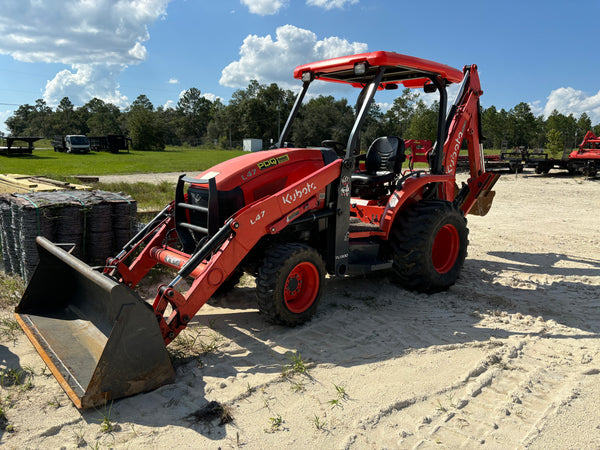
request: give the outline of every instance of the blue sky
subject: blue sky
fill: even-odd
[[[145,94],[155,106],[176,104],[182,91],[194,87],[211,99],[219,97],[226,103],[237,88],[246,88],[250,79],[265,83],[275,82],[285,89],[299,85],[291,77],[295,65],[326,58],[365,51],[388,50],[433,60],[459,68],[466,64],[478,64],[484,94],[481,100],[484,107],[511,108],[523,101],[529,103],[536,114],[548,114],[554,109],[578,117],[583,111],[591,116],[593,124],[600,123],[600,63],[596,22],[600,16],[600,0],[556,1],[449,1],[410,2],[395,0],[4,0],[0,22],[0,130],[6,131],[3,121],[20,105],[42,98],[53,108],[65,95],[78,107],[96,96],[124,108],[140,94]],[[393,101],[391,97],[378,100],[384,103]]]

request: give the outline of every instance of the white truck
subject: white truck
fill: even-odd
[[[63,136],[54,136],[52,140],[52,144],[54,151],[70,153],[90,153],[90,144],[88,138],[84,135],[65,135]]]

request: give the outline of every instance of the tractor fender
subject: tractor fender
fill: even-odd
[[[449,183],[453,186],[455,181],[455,177],[450,174],[443,175],[432,175],[414,176],[405,180],[400,187],[393,192],[389,199],[383,214],[383,218],[381,228],[387,240],[393,224],[398,214],[405,210],[408,206],[422,199],[422,195],[425,189],[428,185],[436,183],[443,187]],[[446,195],[442,195],[442,199],[452,201],[453,193],[451,198]]]

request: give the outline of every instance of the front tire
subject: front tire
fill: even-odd
[[[272,249],[264,259],[258,271],[256,292],[259,311],[271,322],[291,326],[299,325],[311,319],[317,309],[321,296],[326,270],[322,257],[315,249],[307,245],[298,243],[281,244]]]
[[[460,210],[450,202],[439,200],[417,202],[412,205],[396,219],[389,237],[393,255],[393,271],[394,281],[406,288],[417,292],[432,293],[446,290],[455,283],[459,276],[467,254],[468,240],[468,231],[465,218]]]

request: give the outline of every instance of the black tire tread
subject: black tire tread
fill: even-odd
[[[468,234],[467,221],[458,208],[448,201],[438,200],[419,201],[410,206],[396,220],[390,234],[390,244],[393,255],[393,280],[407,289],[419,292],[432,293],[446,290],[456,281],[464,263],[467,254]],[[426,242],[431,238],[432,230],[441,217],[454,217],[459,227],[464,226],[465,244],[461,250],[451,274],[441,277],[429,264],[430,256],[426,254]]]
[[[258,309],[264,315],[266,320],[272,323],[290,326],[296,326],[309,320],[315,312],[321,296],[323,282],[326,269],[321,256],[315,249],[308,245],[300,243],[286,243],[271,248],[268,252],[259,268],[256,280],[256,290]],[[305,312],[298,314],[294,314],[287,310],[276,298],[277,284],[287,277],[287,272],[283,274],[287,261],[297,258],[312,258],[321,276],[319,292],[312,306]]]

